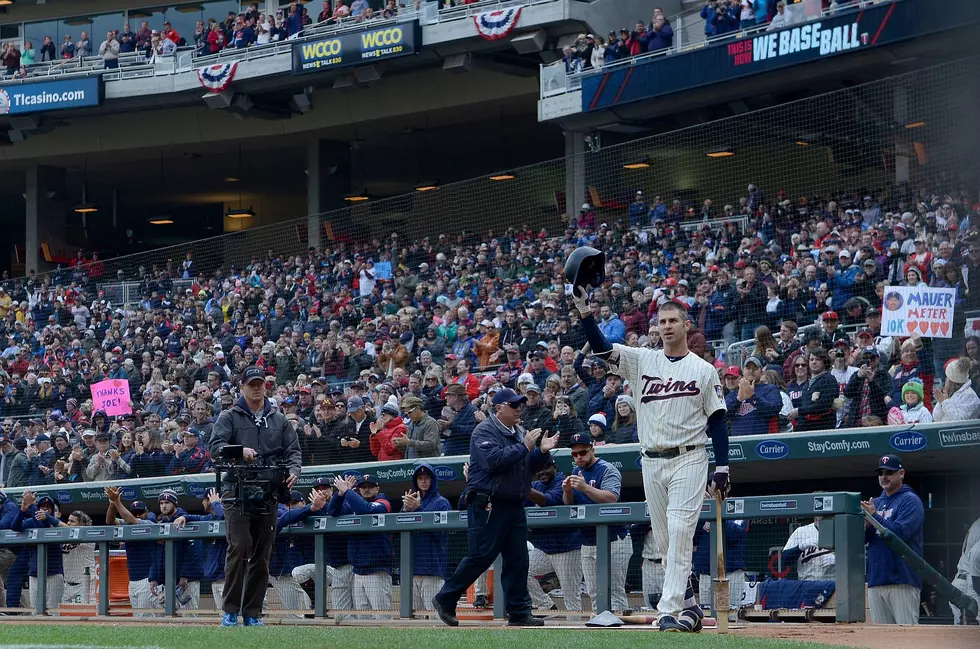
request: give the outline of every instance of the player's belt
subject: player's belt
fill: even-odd
[[[683,453],[691,452],[698,448],[695,444],[682,447],[675,447],[657,451],[642,448],[641,453],[645,456],[652,459],[669,459],[677,457]]]

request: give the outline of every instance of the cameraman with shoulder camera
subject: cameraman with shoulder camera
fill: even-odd
[[[301,473],[301,453],[297,433],[281,412],[275,411],[265,396],[265,371],[253,365],[244,371],[241,381],[241,396],[232,408],[221,413],[213,427],[209,445],[211,456],[217,460],[223,457],[222,448],[231,445],[241,445],[243,462],[269,465],[288,464],[288,475],[282,485],[272,484],[266,494],[264,507],[246,507],[245,503],[235,502],[225,508],[227,547],[225,571],[226,575],[222,626],[237,626],[240,612],[245,626],[264,626],[259,618],[269,579],[269,562],[275,539],[277,517],[276,494],[282,487],[290,490]],[[235,486],[226,475],[223,485],[223,494],[226,498],[234,493]]]

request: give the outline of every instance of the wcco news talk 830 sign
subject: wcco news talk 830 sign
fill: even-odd
[[[422,38],[421,27],[418,21],[412,21],[359,32],[295,43],[292,48],[292,74],[307,74],[331,69],[356,66],[393,58],[416,54],[421,50]]]

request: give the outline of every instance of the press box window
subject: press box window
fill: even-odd
[[[18,23],[16,24],[12,24],[0,25],[0,40],[20,39],[20,29],[21,25]]]

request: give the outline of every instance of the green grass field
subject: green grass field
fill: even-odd
[[[637,631],[553,629],[520,630],[503,628],[491,629],[366,628],[332,627],[272,626],[261,629],[159,626],[154,627],[124,626],[26,625],[0,623],[0,649],[100,649],[109,647],[176,649],[324,649],[338,647],[346,649],[393,649],[410,648],[433,649],[520,649],[524,647],[536,649],[631,649],[635,647],[669,647],[673,649],[829,649],[829,645],[760,639],[736,634],[723,636],[712,633],[689,635]]]

